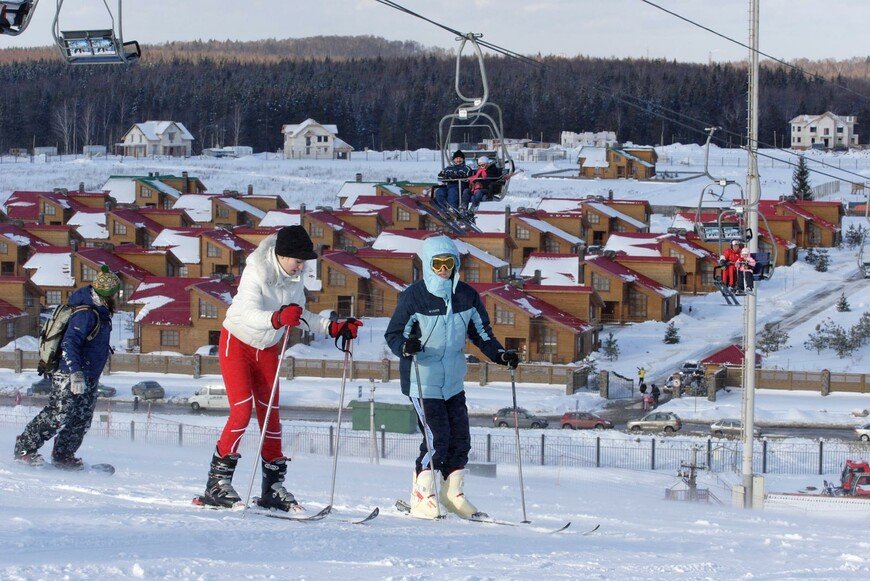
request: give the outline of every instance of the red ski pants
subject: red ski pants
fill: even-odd
[[[729,264],[723,269],[722,280],[723,283],[728,286],[733,287],[736,285],[736,277],[737,271],[735,265]]]
[[[219,348],[219,362],[230,405],[229,417],[217,445],[218,453],[222,456],[237,452],[242,437],[249,423],[254,403],[261,432],[262,431],[271,391],[280,358],[281,343],[263,350],[257,349],[241,341],[222,327]],[[263,446],[262,459],[271,462],[283,456],[281,446],[281,427],[279,413],[279,393],[276,387],[276,392]]]

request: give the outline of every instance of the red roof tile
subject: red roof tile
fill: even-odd
[[[714,353],[701,361],[701,364],[708,365],[742,365],[744,360],[744,353],[743,348],[739,345],[733,344]],[[756,354],[755,362],[757,366],[761,365],[762,359],[761,355]]]
[[[142,227],[152,232],[159,234],[166,227],[150,218],[141,214],[140,210],[124,209],[116,209],[109,212],[109,215],[113,215],[117,218],[129,223],[138,228]]]
[[[544,301],[511,285],[504,285],[484,291],[484,296],[495,296],[526,312],[533,318],[540,317],[568,328],[578,333],[584,332],[593,329],[588,323],[574,316],[560,310],[551,304]]]
[[[595,265],[627,282],[633,282],[654,292],[664,297],[669,297],[677,294],[677,291],[664,286],[652,279],[634,270],[620,264],[603,256],[586,256],[586,263]]]
[[[4,237],[14,244],[21,246],[31,246],[35,249],[39,249],[50,246],[48,242],[32,234],[24,229],[8,223],[0,223],[0,236]]]
[[[150,272],[102,248],[81,248],[75,253],[82,259],[92,264],[95,268],[99,269],[101,265],[105,264],[114,272],[140,282],[152,276]]]
[[[129,303],[143,305],[135,320],[141,324],[187,326],[192,325],[191,310],[191,290],[195,288],[228,304],[234,293],[233,287],[225,282],[202,278],[162,277],[148,276],[129,299]]]
[[[0,299],[0,320],[13,319],[25,315],[26,313],[20,309],[9,303],[4,300]]]

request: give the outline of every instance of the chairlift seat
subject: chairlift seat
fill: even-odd
[[[755,264],[753,268],[753,280],[766,280],[770,278],[771,265],[770,262],[770,253],[766,252],[757,252],[752,254],[752,256],[755,260]]]
[[[38,0],[4,0],[0,2],[0,35],[16,36],[20,34],[27,28],[32,16]]]
[[[127,64],[137,61],[141,55],[141,50],[137,41],[132,41],[121,43],[111,28],[101,30],[79,31],[62,31],[59,38],[64,55],[68,63],[72,65],[87,64]]]

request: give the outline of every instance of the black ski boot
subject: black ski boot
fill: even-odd
[[[14,457],[15,461],[34,467],[42,466],[44,463],[44,459],[38,452],[27,450],[22,443],[21,436],[17,436],[14,451]]]
[[[70,455],[71,456],[56,456],[52,455],[52,465],[56,468],[63,470],[74,471],[79,471],[84,469],[84,464],[81,458]]]
[[[297,511],[302,509],[293,495],[283,487],[283,483],[287,468],[287,463],[288,459],[283,456],[271,462],[262,461],[262,496],[258,499],[257,504],[262,507],[267,508],[272,508],[284,511]]]
[[[221,457],[215,449],[210,467],[205,493],[200,498],[204,504],[220,507],[231,508],[242,501],[232,485],[232,478],[240,456],[239,454],[231,454]]]

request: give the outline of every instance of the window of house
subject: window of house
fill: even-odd
[[[384,312],[384,293],[382,289],[378,288],[372,288],[370,295],[370,303],[371,315],[376,316],[382,315]]]
[[[344,273],[330,267],[328,270],[328,284],[331,286],[335,286],[344,287],[346,284],[346,277]]]
[[[160,346],[180,346],[180,335],[179,331],[175,330],[160,330]]]
[[[714,282],[714,274],[713,265],[706,261],[701,263],[701,284],[707,286],[713,286]]]
[[[142,243],[143,247],[149,250],[152,246],[153,240],[152,235],[146,232],[143,236]]]
[[[324,231],[322,225],[318,224],[312,222],[309,227],[309,235],[312,237],[324,237]]]
[[[529,240],[531,236],[530,230],[520,225],[515,225],[515,238],[518,240]]]
[[[29,293],[25,293],[24,299],[24,303],[25,307],[33,307],[36,303],[36,301],[35,296]]]
[[[494,313],[495,323],[502,325],[515,325],[515,316],[514,312],[500,305],[496,304],[495,306]]]
[[[46,292],[46,305],[57,305],[61,304],[62,300],[62,292],[58,290],[50,290]]]
[[[816,131],[816,126],[810,126],[809,129],[810,133],[815,133]]]
[[[218,310],[217,306],[209,302],[199,298],[199,318],[204,319],[216,319],[218,316]]]
[[[0,253],[7,253],[8,251],[8,244],[5,242],[0,242]]]
[[[794,131],[792,132],[800,132],[801,128],[802,127],[797,126],[793,126],[792,130]]]
[[[796,139],[796,143],[800,143],[801,141],[801,137],[797,137]]]
[[[6,336],[7,340],[11,340],[15,338],[15,323],[13,322],[7,322],[6,327]]]
[[[674,249],[670,249],[669,252],[669,256],[676,258],[677,258],[681,265],[685,265],[686,261],[685,255],[679,252]]]
[[[114,221],[113,229],[113,233],[117,235],[127,235],[127,228],[126,224],[124,224],[118,221]]]
[[[140,197],[145,198],[151,198],[152,196],[152,192],[150,189],[142,187]]]
[[[52,205],[44,202],[43,207],[43,213],[46,215],[54,215],[56,214],[56,210],[55,206]]]
[[[95,280],[97,275],[97,271],[91,267],[85,264],[81,264],[81,280],[85,282],[90,282]]]
[[[422,276],[420,267],[415,264],[412,268],[412,282],[415,282],[421,279]]]
[[[339,236],[338,246],[341,248],[348,248],[354,246],[354,240],[342,233]]]
[[[189,274],[189,268],[187,265],[183,265],[179,267],[177,272],[179,277],[187,277]]]
[[[557,240],[551,236],[545,236],[543,243],[543,248],[544,252],[553,253],[559,253],[561,249],[558,240]]]
[[[837,133],[843,133],[844,131],[844,127],[842,126],[838,126],[836,129]]]
[[[630,287],[628,294],[629,314],[633,319],[646,319],[647,315],[647,296],[644,294]]]
[[[220,204],[216,204],[216,213],[218,218],[229,218],[230,215],[229,208]]]
[[[597,273],[593,272],[591,276],[592,287],[598,291],[606,292],[610,291],[610,279],[601,275]]]
[[[168,140],[171,142],[175,141],[176,132],[168,132],[167,137],[168,135]]]
[[[830,135],[830,128],[824,128],[823,134],[826,135]]]
[[[132,294],[134,289],[132,284],[128,282],[122,283],[122,288],[118,298],[118,303],[126,303],[126,302]]]
[[[406,210],[402,208],[397,208],[397,221],[411,221],[411,213]]]
[[[213,257],[213,258],[221,256],[221,248],[209,242],[206,242],[207,257]]]
[[[557,335],[556,331],[551,328],[546,326],[543,326],[538,329],[538,350],[540,354],[545,355],[556,354],[557,350],[556,339]]]
[[[591,224],[599,224],[600,222],[600,217],[597,213],[593,213],[591,212],[587,214],[587,221]]]
[[[463,265],[462,271],[465,282],[472,283],[480,282],[480,268],[478,264],[471,264]]]

